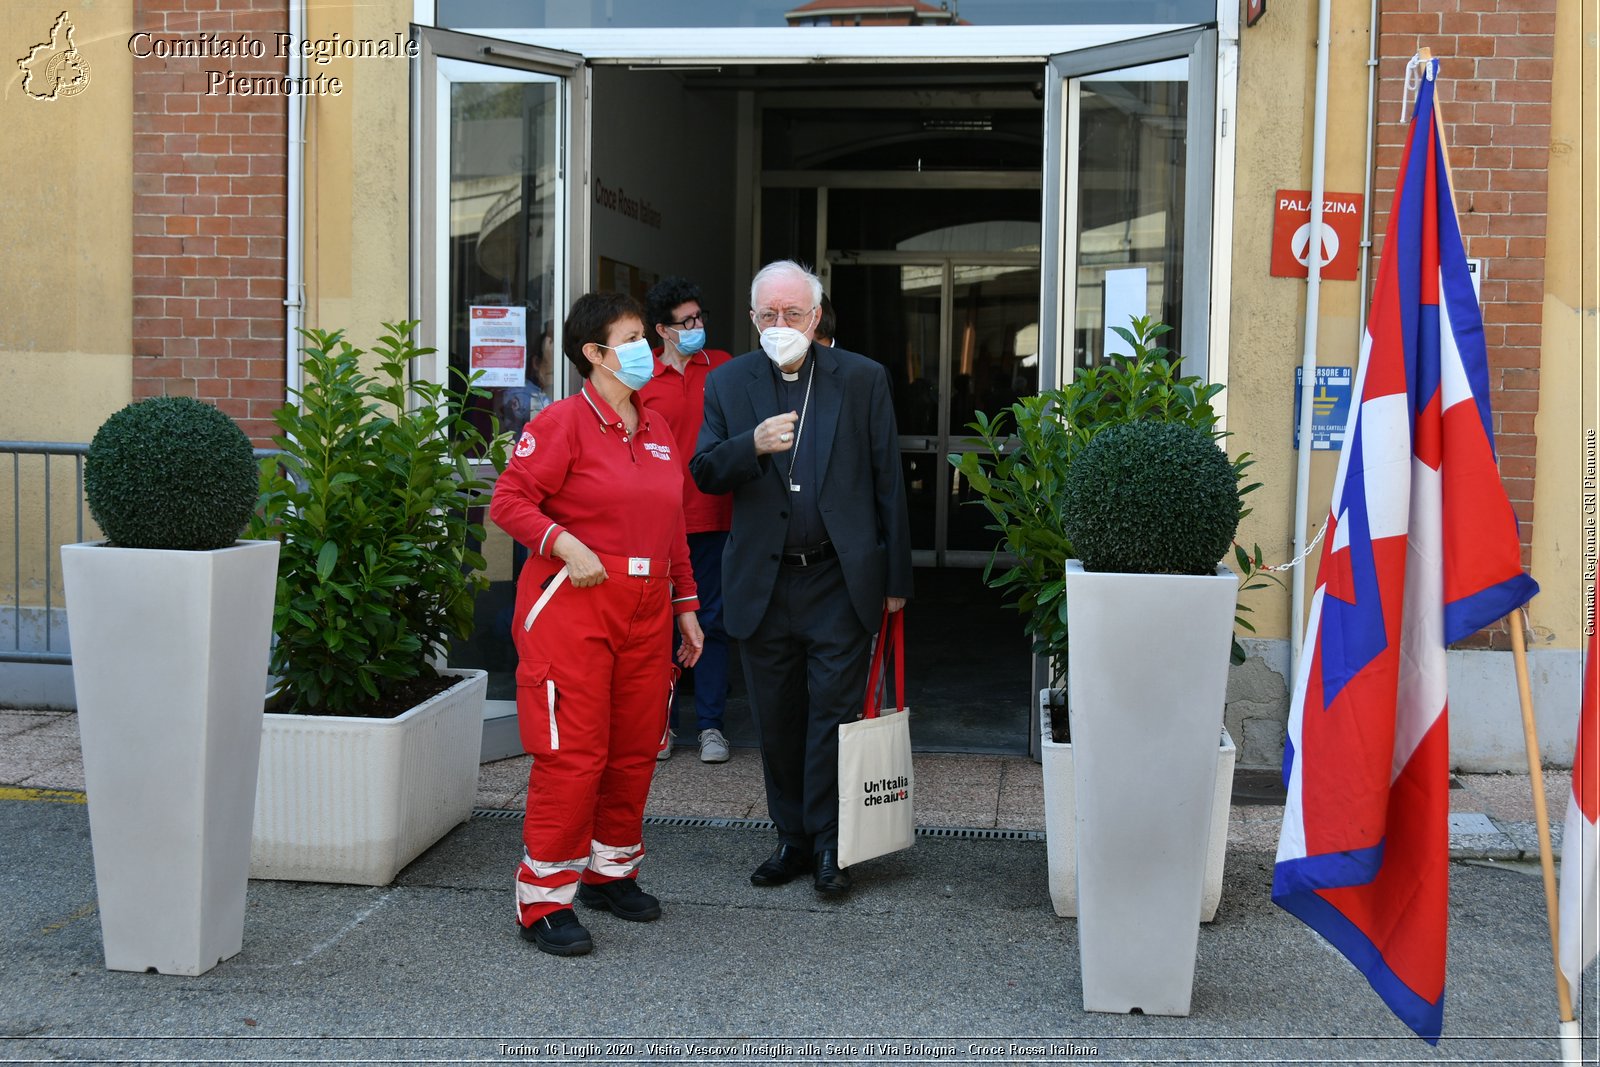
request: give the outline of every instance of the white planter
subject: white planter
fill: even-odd
[[[250,877],[375,885],[389,884],[399,871],[471,814],[476,795],[487,672],[459,669],[460,683],[393,719],[265,714],[250,866]]]
[[[259,744],[279,545],[273,541],[242,541],[214,552],[115,548],[99,543],[63,545],[62,560],[100,921],[107,969],[198,975],[241,951]]]
[[[1052,741],[1050,702],[1051,689],[1040,690],[1041,762],[1043,772],[1048,876],[1052,908],[1059,917],[1070,918],[1077,916],[1076,807],[1073,744]],[[1238,751],[1230,735],[1223,728],[1216,756],[1216,775],[1200,917],[1202,922],[1212,922],[1219,907],[1225,859],[1233,777]]]
[[[1075,757],[1078,927],[1085,1010],[1172,1015],[1189,1014],[1217,774],[1217,748],[1223,715],[1238,578],[1222,567],[1214,577],[1085,573],[1076,561],[1067,562],[1069,716]]]

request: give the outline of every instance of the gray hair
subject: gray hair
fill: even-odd
[[[792,260],[782,260],[766,264],[752,279],[750,295],[750,306],[753,311],[758,302],[757,293],[762,283],[782,277],[806,280],[811,292],[812,306],[820,305],[823,289],[820,278],[800,264]]]

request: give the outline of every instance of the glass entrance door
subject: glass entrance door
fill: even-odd
[[[1051,356],[1044,369],[1048,385],[1069,380],[1076,367],[1092,365],[1126,347],[1109,330],[1145,314],[1174,327],[1167,343],[1184,359],[1185,372],[1208,377],[1217,36],[1215,30],[1189,30],[1053,57],[1046,70],[1041,327],[1042,350]]]
[[[583,286],[583,160],[587,139],[582,112],[584,63],[581,56],[432,29],[421,31],[417,120],[418,230],[414,298],[435,365],[413,371],[437,380],[483,370],[490,398],[478,401],[474,418],[513,433],[566,389],[559,352],[561,322],[571,286]],[[485,758],[521,753],[515,722],[515,653],[508,639],[516,578],[527,551],[490,526],[482,548],[492,586],[475,604],[475,634],[450,648],[449,665],[490,671],[484,738]]]
[[[1165,340],[1182,357],[1185,372],[1210,378],[1211,271],[1215,149],[1217,33],[1196,28],[1052,57],[1045,68],[1045,136],[1040,307],[1041,372],[1046,388],[1071,380],[1076,370],[1127,348],[1108,328],[1127,325],[1130,315],[1150,315],[1174,328]],[[1048,668],[1035,659],[1033,690],[1049,685]],[[1036,707],[1029,731],[1031,750],[1038,755],[1039,725]]]

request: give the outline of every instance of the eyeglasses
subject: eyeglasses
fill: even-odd
[[[705,319],[704,312],[702,311],[690,315],[681,320],[674,322],[669,321],[667,325],[677,328],[702,328],[705,324]]]
[[[792,328],[807,324],[810,316],[815,307],[810,308],[787,308],[780,311],[769,308],[762,309],[753,313],[754,320],[761,328],[767,328],[775,325],[781,315],[787,325]]]

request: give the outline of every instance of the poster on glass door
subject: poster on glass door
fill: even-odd
[[[469,374],[481,374],[477,384],[491,388],[520,386],[524,383],[527,355],[526,309],[521,307],[489,306],[471,306],[469,318]]]

